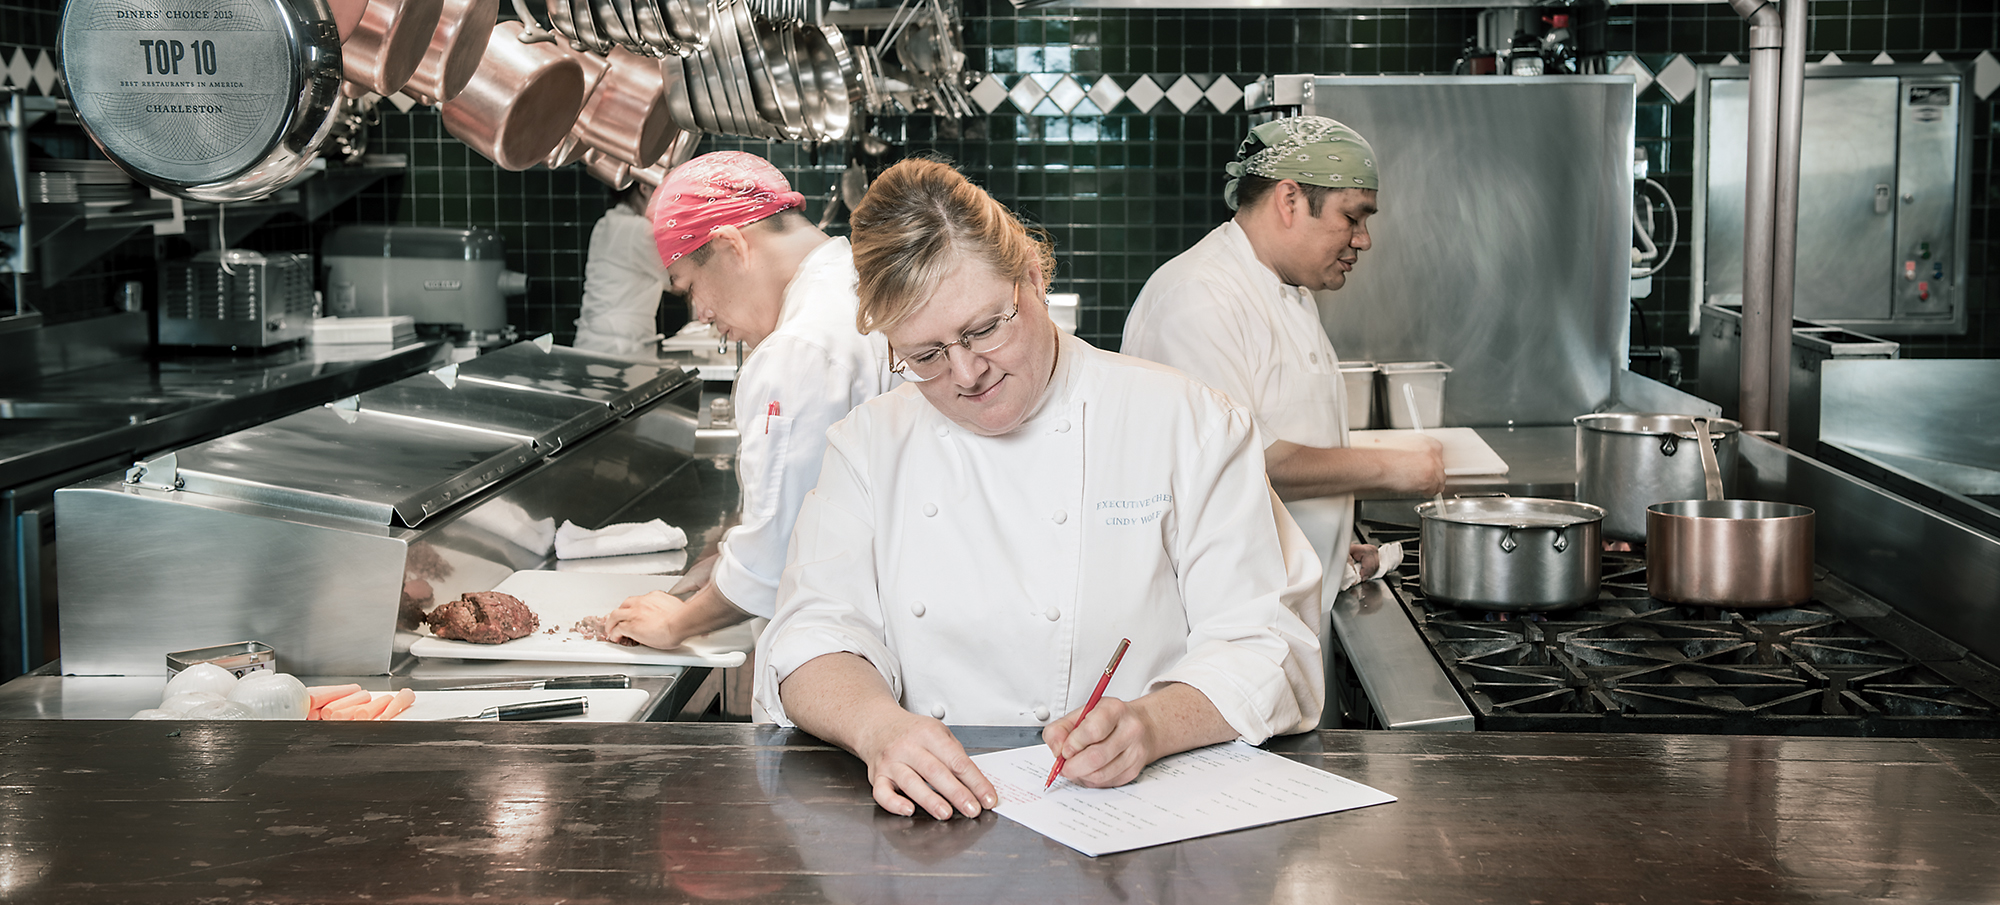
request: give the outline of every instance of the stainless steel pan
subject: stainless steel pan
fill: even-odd
[[[1425,596],[1458,606],[1495,611],[1548,611],[1577,606],[1600,596],[1602,508],[1574,501],[1502,497],[1437,500],[1420,504],[1416,510],[1420,517],[1421,587]]]
[[[1577,499],[1606,508],[1605,535],[1617,540],[1638,541],[1646,539],[1647,507],[1655,503],[1694,498],[1703,495],[1704,468],[1695,448],[1697,440],[1695,419],[1686,415],[1609,413],[1575,417],[1576,437]],[[1709,420],[1710,444],[1719,463],[1724,496],[1733,490],[1736,482],[1739,423],[1723,419]]]
[[[232,6],[235,28],[176,27],[171,20],[147,27],[153,52],[138,55],[131,22],[117,15],[134,8],[123,0],[71,0],[64,7],[57,48],[66,89],[79,121],[104,155],[141,183],[184,198],[212,202],[255,200],[289,183],[312,162],[338,120],[342,64],[333,12],[323,0],[245,0]],[[166,65],[176,84],[156,86],[158,65]]]

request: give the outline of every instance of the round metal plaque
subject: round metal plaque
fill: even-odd
[[[106,155],[145,183],[202,200],[239,200],[273,190],[309,163],[325,128],[340,69],[337,34],[321,0],[70,0],[64,11],[60,44],[63,73],[76,114]]]

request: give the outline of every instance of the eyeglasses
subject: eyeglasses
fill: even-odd
[[[1008,312],[980,323],[963,333],[959,339],[930,347],[903,357],[892,364],[891,370],[907,379],[920,382],[940,377],[950,366],[950,351],[953,346],[963,346],[970,354],[983,355],[998,351],[1012,336],[1011,326],[1019,311],[1018,288],[1016,283],[1016,297]]]

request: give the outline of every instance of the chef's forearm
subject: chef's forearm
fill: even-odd
[[[673,618],[673,627],[677,637],[683,640],[725,628],[749,620],[750,614],[737,607],[710,581],[685,600],[685,605]]]
[[[779,695],[786,715],[798,728],[866,759],[872,756],[868,732],[904,712],[884,678],[866,659],[846,651],[818,656],[795,669],[779,686]]]
[[[1149,762],[1176,753],[1235,739],[1239,736],[1205,694],[1190,685],[1174,682],[1130,702],[1129,706],[1138,713],[1147,727],[1147,750]]]
[[[1372,490],[1419,491],[1430,481],[1418,472],[1427,467],[1426,457],[1419,451],[1386,448],[1370,449],[1308,447],[1279,440],[1265,449],[1267,471],[1273,487],[1284,501]]]

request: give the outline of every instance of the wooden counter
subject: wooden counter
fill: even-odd
[[[892,816],[871,804],[858,760],[796,732],[743,725],[379,724],[21,721],[0,723],[0,901],[44,903],[619,902],[1178,902],[1503,903],[1994,902],[2000,894],[2000,741],[1364,732],[1334,731],[1280,740],[1275,749],[1401,797],[1391,804],[1091,860],[993,814],[945,823]],[[1029,743],[1027,730],[965,728],[959,734],[976,751]]]

